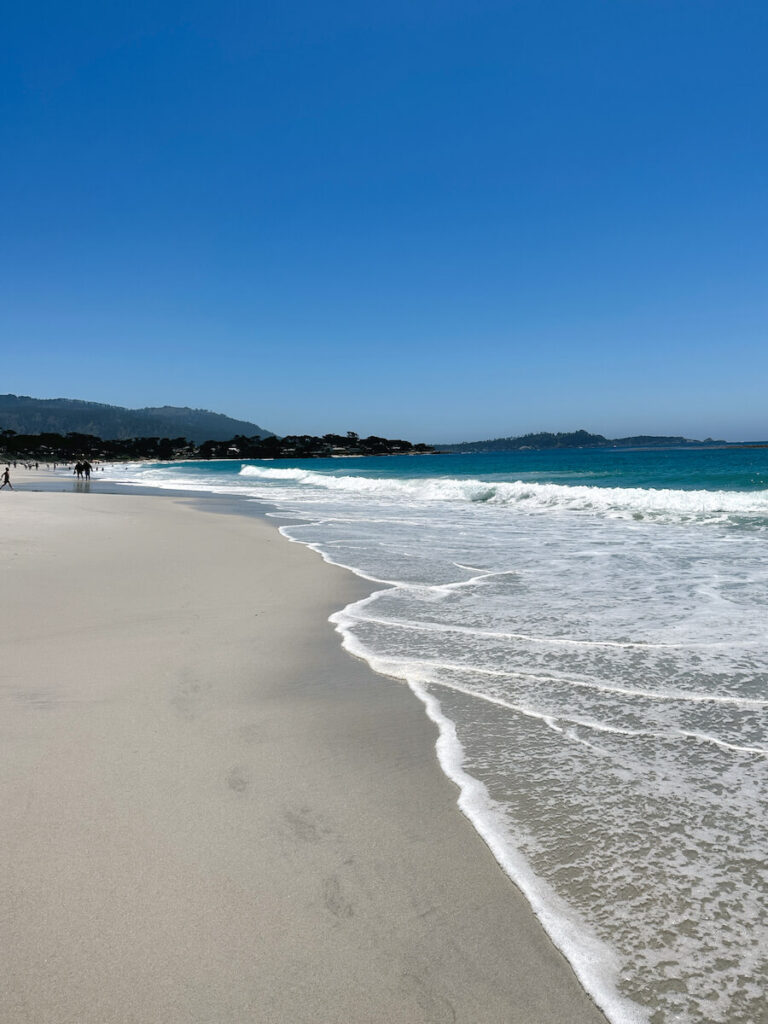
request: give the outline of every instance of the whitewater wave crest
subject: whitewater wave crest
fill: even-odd
[[[243,465],[239,476],[275,482],[292,483],[319,490],[415,501],[437,501],[481,503],[516,506],[532,511],[558,509],[642,518],[659,516],[714,521],[721,521],[735,517],[768,519],[768,490],[746,492],[602,487],[514,481],[494,481],[440,477],[398,479],[349,475],[339,476],[296,468],[271,468]]]

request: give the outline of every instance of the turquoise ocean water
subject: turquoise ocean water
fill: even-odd
[[[768,1023],[768,916],[766,912],[768,825],[768,449],[636,451],[608,450],[257,462],[210,462],[112,468],[119,482],[235,494],[271,504],[286,521],[282,533],[376,583],[373,595],[333,616],[346,647],[388,675],[409,683],[441,730],[437,757],[461,789],[460,803],[611,1021]]]

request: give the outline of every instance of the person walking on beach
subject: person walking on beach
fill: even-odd
[[[14,488],[10,481],[10,467],[6,466],[4,471],[2,475],[2,484],[0,485],[0,489],[4,489],[7,485],[12,491]]]
[[[86,459],[82,465],[82,469],[86,480],[90,480],[91,470],[91,465]]]
[[[73,472],[77,475],[78,479],[82,477],[83,469],[82,463],[77,462],[75,466]]]

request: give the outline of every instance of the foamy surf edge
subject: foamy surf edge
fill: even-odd
[[[428,717],[438,728],[436,752],[441,771],[460,789],[457,805],[489,848],[504,872],[521,892],[554,945],[568,961],[583,988],[612,1024],[649,1024],[651,1012],[619,994],[618,987],[620,968],[618,957],[612,948],[593,934],[589,926],[579,914],[557,895],[547,883],[536,875],[519,849],[511,832],[500,825],[501,815],[484,784],[464,770],[464,750],[453,722],[443,712],[439,700],[405,670],[403,665],[376,655],[354,636],[350,625],[357,620],[355,613],[376,599],[383,590],[377,590],[363,599],[353,602],[328,617],[340,636],[342,647],[351,655],[365,661],[377,674],[403,680],[424,706]],[[335,560],[317,544],[290,535],[292,526],[281,526],[278,531],[288,540],[306,547],[320,555],[326,563],[348,570],[368,582],[382,583],[351,566]],[[384,589],[397,589],[397,584],[388,584]]]

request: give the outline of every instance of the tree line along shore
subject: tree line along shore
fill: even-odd
[[[364,438],[351,431],[344,435],[328,434],[322,436],[302,435],[251,437],[236,435],[227,441],[209,440],[197,445],[182,437],[140,437],[124,439],[103,439],[93,435],[71,432],[64,434],[51,433],[25,434],[7,429],[0,431],[0,456],[7,461],[67,462],[84,458],[102,461],[133,461],[137,460],[170,461],[176,460],[314,458],[352,456],[373,456],[399,454],[429,454],[435,450],[429,445],[412,443],[402,439],[389,439],[372,435]]]

